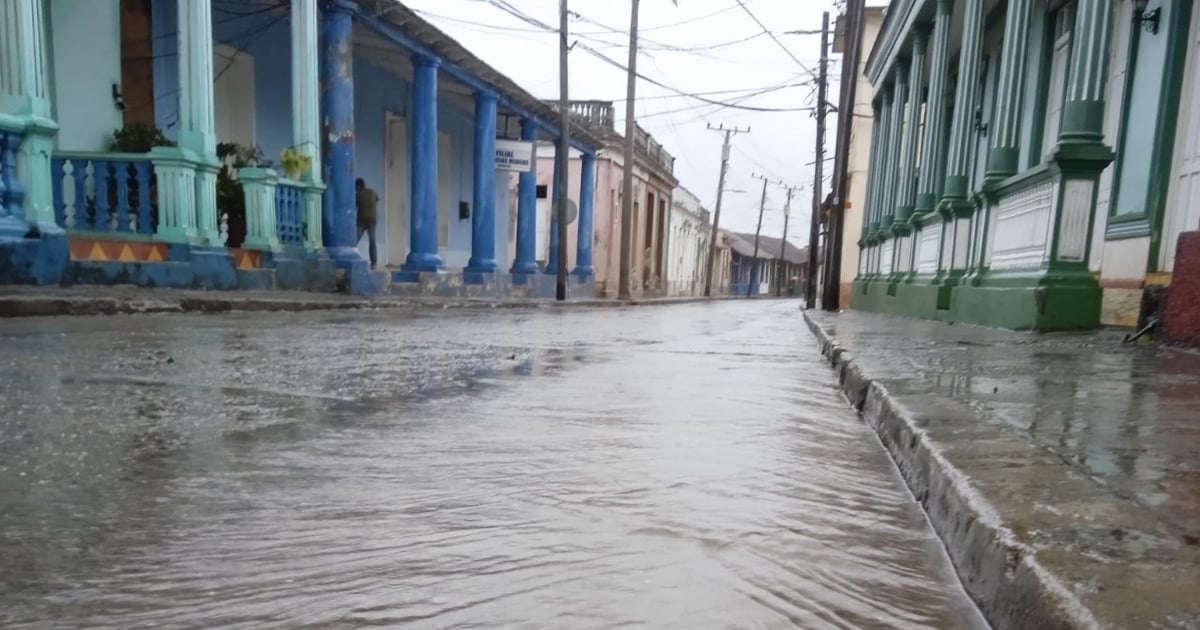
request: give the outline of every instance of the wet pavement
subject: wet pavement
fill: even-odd
[[[1200,354],[1146,344],[1121,345],[1122,332],[1034,334],[847,312],[839,314],[812,313],[815,323],[844,350],[860,376],[881,387],[890,409],[899,409],[919,436],[969,484],[968,494],[982,499],[984,520],[992,513],[1027,552],[1105,628],[1200,628]],[[968,513],[951,504],[945,523],[934,513],[934,524],[953,532],[972,525]],[[914,452],[914,472],[929,468],[916,450],[900,443],[899,450]],[[931,491],[928,500],[936,508],[947,500]]]
[[[0,320],[0,628],[174,628],[535,627],[546,628],[982,628],[981,618],[962,590],[939,542],[872,431],[847,407],[793,302],[733,302],[655,308],[149,316]]]

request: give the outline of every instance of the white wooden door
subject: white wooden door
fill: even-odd
[[[1175,259],[1177,239],[1181,232],[1200,229],[1200,11],[1193,11],[1192,22],[1190,26],[1185,73],[1182,90],[1182,101],[1176,134],[1176,149],[1162,235],[1163,240],[1160,247],[1160,270],[1166,272],[1172,271]]]
[[[387,247],[380,262],[385,265],[397,267],[404,263],[410,250],[410,211],[411,195],[409,181],[410,150],[408,143],[408,120],[388,112],[386,119],[386,175],[384,199],[384,228],[386,232]]]

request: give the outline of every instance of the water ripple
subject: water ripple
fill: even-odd
[[[870,430],[850,411],[813,349],[793,303],[741,302],[653,309],[573,311],[233,315],[34,320],[0,323],[0,343],[28,361],[0,361],[0,625],[9,628],[256,628],[976,628],[984,625],[959,587],[936,539]]]

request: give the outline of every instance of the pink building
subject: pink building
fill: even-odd
[[[635,295],[665,295],[667,290],[670,224],[672,193],[678,182],[673,174],[674,158],[646,132],[638,127],[635,134],[635,144],[633,228],[630,266],[631,292]],[[604,140],[605,147],[597,153],[594,208],[593,259],[596,289],[599,297],[617,297],[620,268],[620,225],[624,160],[623,136],[616,132],[613,103],[605,101],[582,101],[571,103],[576,122]],[[553,174],[555,147],[548,143],[539,143],[537,150],[538,217],[537,230],[537,258],[540,264],[546,260],[548,253],[554,183]],[[580,186],[581,158],[573,152],[569,164],[568,198],[577,204]],[[574,268],[577,235],[573,225],[568,231],[568,268]]]

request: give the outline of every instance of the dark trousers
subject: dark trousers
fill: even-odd
[[[357,235],[356,244],[362,240],[364,233],[368,234],[369,240],[369,252],[370,264],[373,269],[377,263],[376,226],[374,222],[368,223],[358,222],[357,225],[358,230]]]

